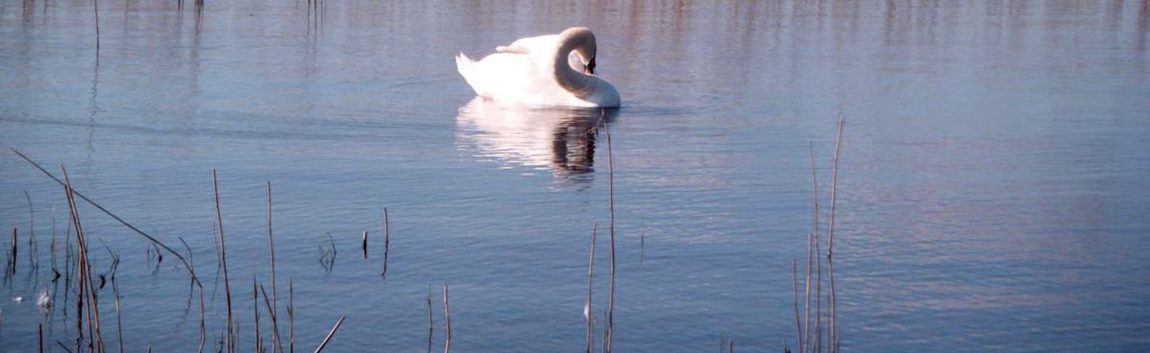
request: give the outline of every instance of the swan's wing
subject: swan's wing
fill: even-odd
[[[522,38],[515,41],[508,45],[496,47],[496,51],[500,53],[527,54],[538,53],[549,53],[554,51],[554,47],[558,46],[558,35],[543,35],[539,36]]]
[[[499,46],[495,49],[498,53],[521,54],[528,54],[529,52],[528,48],[515,46]]]
[[[478,95],[490,98],[497,98],[501,96],[526,94],[532,92],[532,87],[537,85],[538,70],[533,60],[529,57],[524,55],[505,53],[496,53],[488,56],[479,61],[474,61],[461,54],[456,59],[459,72]]]

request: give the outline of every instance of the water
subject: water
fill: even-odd
[[[1150,350],[1150,195],[1150,91],[1147,87],[1149,6],[1146,1],[631,2],[578,5],[528,2],[329,2],[316,14],[303,2],[211,2],[198,17],[192,2],[101,1],[99,56],[90,1],[0,1],[0,146],[21,150],[57,175],[64,164],[77,189],[182,252],[185,239],[205,285],[211,337],[222,333],[223,286],[217,276],[210,169],[218,172],[232,289],[244,350],[253,346],[251,279],[270,287],[264,213],[265,181],[272,182],[281,321],[289,279],[294,289],[296,344],[303,350],[314,348],[339,315],[349,315],[326,351],[427,351],[427,292],[433,296],[433,350],[443,349],[441,284],[449,283],[455,351],[552,352],[583,350],[587,252],[593,224],[600,226],[594,306],[600,328],[607,295],[608,152],[605,133],[583,133],[604,117],[612,133],[618,257],[615,349],[622,352],[712,351],[723,336],[733,338],[740,350],[777,351],[794,346],[790,262],[804,257],[811,210],[810,151],[818,164],[820,203],[827,204],[837,113],[845,114],[835,229],[837,312],[844,351],[1142,352]],[[620,89],[625,107],[613,112],[503,111],[477,103],[452,64],[455,52],[481,56],[519,37],[556,32],[573,24],[592,27],[600,40],[597,72]],[[63,189],[11,152],[0,153],[0,220],[18,229],[18,272],[1,288],[0,352],[36,350],[36,322],[45,322],[50,349],[74,345],[74,312],[59,284],[50,283],[49,245],[53,226],[62,245],[67,217]],[[93,245],[94,272],[109,274],[110,252],[118,253],[124,344],[133,350],[190,351],[198,344],[198,309],[188,310],[188,278],[169,254],[153,272],[147,243],[94,208],[83,204],[79,214]],[[58,291],[53,315],[42,319],[32,299],[41,288]],[[390,215],[389,273],[381,281],[382,211]],[[100,291],[105,339],[115,348],[111,294]],[[29,269],[29,227],[35,231],[40,272]],[[330,274],[317,260],[331,243],[338,251]],[[360,255],[360,235],[369,230],[369,259]]]

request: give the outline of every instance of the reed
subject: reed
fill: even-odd
[[[434,329],[432,306],[431,295],[431,288],[429,283],[425,296],[427,308],[428,325],[427,348],[427,353],[431,352],[432,345],[432,341]]]
[[[388,209],[384,207],[383,212],[383,227],[384,235],[383,258],[383,266],[381,274],[381,277],[386,277],[388,266],[389,245],[390,241],[390,229],[389,224]],[[366,257],[366,234],[365,236],[365,259]]]
[[[609,227],[610,231],[610,273],[607,316],[607,322],[606,339],[604,353],[611,353],[613,340],[613,315],[615,299],[616,267],[616,245],[615,218],[614,185],[613,151],[612,144],[612,136],[608,125],[604,121],[604,126],[607,139],[609,187],[609,193],[608,197],[610,221]]]
[[[347,317],[341,315],[335,323],[319,346],[315,349],[314,353],[320,353],[326,346],[334,335],[345,319]]]
[[[838,325],[836,315],[836,296],[834,276],[833,255],[834,231],[837,194],[837,174],[844,120],[843,113],[839,113],[838,118],[838,127],[836,135],[835,150],[832,167],[831,199],[830,212],[828,222],[828,236],[827,255],[829,291],[828,298],[829,321],[828,348],[829,352],[834,353],[838,351],[839,344],[838,329]]]
[[[30,270],[31,268],[30,275],[34,278],[39,279],[38,248],[35,231],[35,214],[33,205],[29,193],[24,189],[24,193],[29,209],[29,236],[27,244],[28,251],[28,263]]]
[[[598,222],[594,222],[588,259],[588,272],[587,270],[588,283],[587,296],[584,309],[584,314],[586,322],[586,353],[593,353],[593,329],[592,306],[593,282],[593,271]]]
[[[276,268],[275,251],[273,232],[272,211],[272,189],[270,181],[266,181],[266,217],[270,266],[270,273],[272,293],[268,310],[273,323],[273,338],[275,342],[275,353],[281,353],[283,348],[279,333],[279,328],[277,319],[278,313],[278,306],[276,302],[277,294]],[[265,301],[268,296],[264,293]]]
[[[368,256],[368,231],[364,231],[362,232],[361,241],[361,250],[362,256],[364,260],[367,260]]]
[[[836,296],[833,260],[834,221],[837,198],[837,174],[843,128],[845,120],[840,112],[838,120],[832,169],[829,212],[827,223],[827,246],[825,257],[828,290],[826,294],[826,308],[825,312],[823,306],[824,299],[822,291],[824,254],[820,245],[818,186],[814,157],[813,144],[811,145],[809,163],[811,169],[812,191],[812,230],[807,239],[807,268],[804,280],[804,303],[801,316],[799,308],[797,262],[792,259],[792,289],[793,309],[796,325],[797,351],[807,353],[827,352],[834,353],[839,351],[841,338],[839,333],[836,312]],[[814,289],[813,295],[811,289],[813,283]],[[814,323],[810,322],[813,315]],[[812,280],[812,266],[814,271]],[[814,308],[812,312],[812,299]]]
[[[259,353],[263,352],[262,343],[262,333],[260,327],[259,300],[259,295],[257,282],[255,274],[252,278],[252,293],[253,315],[254,341],[254,352]]]
[[[452,336],[452,330],[449,311],[449,298],[448,293],[449,291],[448,286],[445,282],[443,285],[443,296],[442,300],[444,312],[445,324],[445,340],[444,353],[449,353],[451,344]]]
[[[81,223],[78,210],[66,169],[61,165],[62,174],[72,222],[76,231],[76,237],[78,254],[77,259],[77,272],[80,276],[79,281],[79,289],[77,293],[77,307],[78,311],[77,330],[82,338],[84,329],[83,321],[78,320],[82,309],[85,316],[89,351],[98,352],[104,352],[104,346],[100,328],[99,310],[96,289],[94,285],[86,240]]]
[[[218,234],[218,249],[219,261],[222,268],[223,278],[225,290],[226,314],[226,321],[225,348],[227,352],[234,353],[236,350],[235,342],[236,338],[233,331],[234,324],[231,295],[227,263],[225,236],[222,220],[222,216],[218,188],[217,173],[214,167],[211,170],[211,179],[216,217]]]
[[[14,225],[12,229],[9,255],[5,272],[5,281],[16,273],[16,265],[18,257],[18,244],[17,240],[18,228]]]
[[[296,306],[293,305],[296,291],[296,286],[292,282],[290,277],[287,281],[287,352],[292,353],[296,353]]]
[[[194,268],[182,255],[153,236],[126,221],[101,205],[73,188],[66,188],[69,192],[69,194],[78,197],[99,210],[121,224],[144,238],[158,247],[175,256],[182,263],[184,268],[187,270],[193,281],[202,286],[202,284],[195,273]],[[65,182],[20,151],[15,148],[11,149],[14,153],[60,185],[65,187]],[[71,253],[70,249],[67,253]]]
[[[122,323],[121,314],[121,297],[119,293],[117,281],[113,275],[112,280],[113,293],[116,318],[117,342],[118,350],[120,353],[124,352]]]
[[[278,320],[277,318],[278,314],[276,309],[270,301],[263,285],[261,283],[259,287],[260,292],[264,299],[264,303],[273,324],[273,328],[272,335],[276,345],[274,348],[274,352],[282,352],[282,348],[278,331]]]
[[[94,21],[96,40],[96,52],[98,58],[100,49],[100,42],[99,12],[98,7],[99,9],[99,0],[93,0],[93,5],[94,5],[93,9]]]

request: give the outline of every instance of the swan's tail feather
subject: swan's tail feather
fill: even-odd
[[[472,71],[472,67],[475,62],[470,58],[463,53],[459,53],[455,58],[458,72],[465,77]]]
[[[474,77],[474,67],[476,62],[464,54],[460,52],[455,58],[458,72],[463,76],[465,80],[478,95],[480,93],[478,88],[475,86]]]

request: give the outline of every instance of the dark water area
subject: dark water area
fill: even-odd
[[[599,226],[592,313],[601,329],[607,300],[609,197],[613,176],[618,258],[614,349],[620,352],[709,351],[727,337],[741,350],[780,352],[795,345],[791,261],[804,262],[812,215],[811,152],[817,166],[821,221],[827,218],[837,116],[845,116],[837,183],[835,241],[836,312],[843,352],[1146,352],[1150,347],[1150,76],[1150,3],[1144,1],[633,1],[578,4],[501,1],[322,1],[208,1],[202,12],[192,2],[100,1],[98,50],[92,1],[1,0],[0,15],[0,221],[5,264],[16,228],[17,269],[0,287],[0,353],[37,350],[37,323],[43,323],[48,351],[76,344],[74,289],[52,281],[51,239],[61,248],[70,233],[64,189],[11,151],[16,148],[58,175],[64,164],[76,189],[185,255],[184,239],[205,289],[209,352],[217,350],[225,313],[223,279],[218,274],[211,168],[216,168],[241,350],[254,347],[252,278],[270,288],[264,182],[272,183],[279,319],[284,320],[288,282],[293,290],[296,349],[313,350],[341,314],[348,317],[324,352],[428,351],[427,295],[433,302],[433,351],[443,349],[441,284],[449,283],[453,352],[549,352],[584,351],[587,256],[593,224]],[[522,110],[484,105],[456,72],[454,54],[481,57],[518,38],[560,31],[576,24],[591,27],[599,40],[596,74],[617,86],[624,107],[608,111]],[[125,350],[194,351],[199,343],[199,303],[189,295],[189,275],[169,253],[158,266],[150,243],[87,203],[78,209],[92,251],[93,273],[109,275],[113,252],[121,259],[117,271]],[[110,350],[116,348],[111,287],[99,291],[103,333]],[[389,274],[381,279],[384,207],[390,215]],[[41,290],[55,298],[50,311],[36,308]],[[610,129],[613,173],[609,173],[607,140],[600,121]],[[360,254],[362,232],[369,231],[369,257]],[[337,249],[330,273],[318,260]],[[269,343],[267,312],[261,312],[262,338]]]

